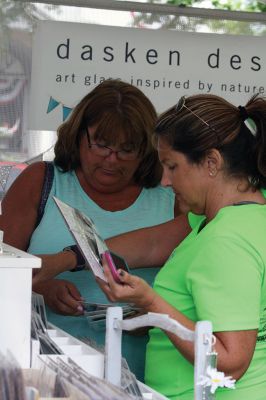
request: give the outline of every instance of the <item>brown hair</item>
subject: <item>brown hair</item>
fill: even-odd
[[[157,185],[160,181],[162,172],[157,153],[152,144],[152,137],[156,120],[156,112],[152,104],[142,91],[130,84],[119,80],[110,79],[101,83],[85,96],[73,110],[68,120],[59,127],[58,132],[58,138],[55,148],[55,164],[60,167],[63,172],[77,168],[80,164],[79,144],[81,137],[85,134],[87,127],[97,124],[98,126],[94,136],[95,139],[104,139],[106,143],[111,145],[117,143],[121,137],[137,150],[142,160],[134,176],[135,182],[144,187],[152,187]]]
[[[188,160],[195,163],[200,163],[210,149],[215,148],[220,151],[224,159],[227,173],[231,175],[248,178],[251,185],[257,188],[266,187],[266,99],[255,94],[248,102],[245,107],[237,107],[217,95],[202,94],[188,97],[182,107],[174,106],[161,115],[158,121],[155,131],[155,137],[163,137],[174,150],[181,152],[187,156]],[[256,126],[256,133],[252,133],[245,123],[248,117]]]

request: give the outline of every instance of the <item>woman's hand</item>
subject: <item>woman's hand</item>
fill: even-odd
[[[83,308],[81,304],[82,298],[80,294],[74,284],[65,280],[59,280],[56,279],[52,280],[48,280],[44,282],[34,285],[33,290],[39,294],[43,295],[46,306],[47,305],[55,312],[59,314],[77,316],[83,314]]]
[[[113,302],[125,302],[133,304],[142,309],[148,312],[155,298],[156,294],[150,286],[142,279],[136,276],[130,274],[122,270],[118,270],[118,272],[121,283],[118,283],[114,280],[110,270],[105,260],[103,259],[104,274],[106,275],[107,283],[100,279],[96,279],[99,285],[104,292],[108,299]]]

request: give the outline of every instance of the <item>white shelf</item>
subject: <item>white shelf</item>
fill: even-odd
[[[0,255],[0,291],[1,295],[0,310],[0,317],[3,322],[0,331],[0,350],[4,355],[9,349],[25,372],[29,368],[40,368],[40,359],[59,357],[67,361],[69,357],[86,372],[99,378],[104,380],[104,375],[105,355],[53,325],[49,324],[48,334],[62,351],[63,355],[37,355],[39,348],[37,344],[32,342],[32,356],[31,353],[31,339],[30,335],[31,325],[31,318],[32,268],[41,268],[41,259],[19,250],[6,244],[2,244],[3,251]],[[139,381],[139,385],[145,399],[160,400],[166,400],[166,398]]]
[[[6,244],[2,244],[3,251],[0,255],[0,291],[1,295],[0,310],[0,318],[2,322],[0,332],[0,350],[4,355],[9,349],[23,369],[30,367],[30,340],[31,318],[31,296],[32,274],[32,268],[39,268],[41,265],[41,259],[26,253]]]
[[[102,379],[104,378],[104,354],[103,354],[90,346],[86,344],[50,323],[49,324],[49,328],[47,331],[48,334],[57,345],[64,353],[64,359],[68,356],[82,368],[88,373]]]
[[[40,366],[38,359],[46,360],[46,357],[53,358],[60,358],[67,362],[67,359],[70,358],[88,373],[104,380],[104,355],[92,347],[86,344],[50,323],[47,332],[53,340],[64,353],[63,355],[39,355],[33,362],[32,368],[38,369]],[[146,385],[139,381],[138,382],[139,386],[144,398],[144,399],[157,400],[167,400],[167,398],[161,394],[155,391]]]
[[[4,243],[2,245],[3,252],[0,255],[0,268],[4,268],[8,269],[17,268],[27,269],[40,268],[41,266],[41,259],[38,257],[29,254],[23,251],[17,249]]]

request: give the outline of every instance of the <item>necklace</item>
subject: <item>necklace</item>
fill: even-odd
[[[260,204],[260,203],[253,201],[239,201],[241,202],[233,203],[233,206],[238,206],[250,204]],[[206,225],[207,224],[206,220],[207,219],[203,220],[199,227],[198,232],[199,233]]]
[[[242,201],[235,203],[232,205],[236,206],[250,204],[260,204],[260,203],[253,201]]]

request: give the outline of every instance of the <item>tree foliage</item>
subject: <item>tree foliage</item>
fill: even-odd
[[[266,12],[266,5],[265,1],[259,0],[261,1],[251,0],[208,0],[212,4],[212,8],[219,9],[234,11],[240,11],[261,12]],[[189,6],[202,7],[206,3],[205,0],[168,0],[167,3],[168,4],[180,6]],[[155,1],[153,0],[150,2],[155,3]]]
[[[217,0],[212,0],[211,2],[214,8],[219,9],[224,9],[232,11],[239,11],[260,12],[266,12],[266,3],[262,1],[247,0],[245,1],[241,0],[235,1],[237,0],[229,0],[225,1]]]
[[[198,17],[188,17],[177,15],[148,13],[144,14],[135,14],[134,21],[134,25],[145,27],[146,26],[157,28],[173,29],[191,31],[199,31],[219,33],[239,34],[252,35],[261,35],[266,34],[266,29],[265,25],[258,22],[250,22],[202,18]],[[266,2],[262,0],[258,1],[252,0],[209,0],[209,8],[233,11],[262,12],[266,12]],[[166,4],[175,5],[181,7],[195,7],[200,8],[204,6],[206,7],[206,0],[167,0]],[[150,0],[151,3],[158,3],[158,0]],[[162,4],[166,1],[161,0]]]
[[[10,39],[10,35],[12,31],[17,29],[31,32],[36,22],[41,19],[49,19],[49,10],[56,9],[59,13],[59,7],[52,5],[45,5],[42,10],[36,5],[32,3],[24,2],[21,0],[0,0],[0,49],[2,49],[8,45]]]

